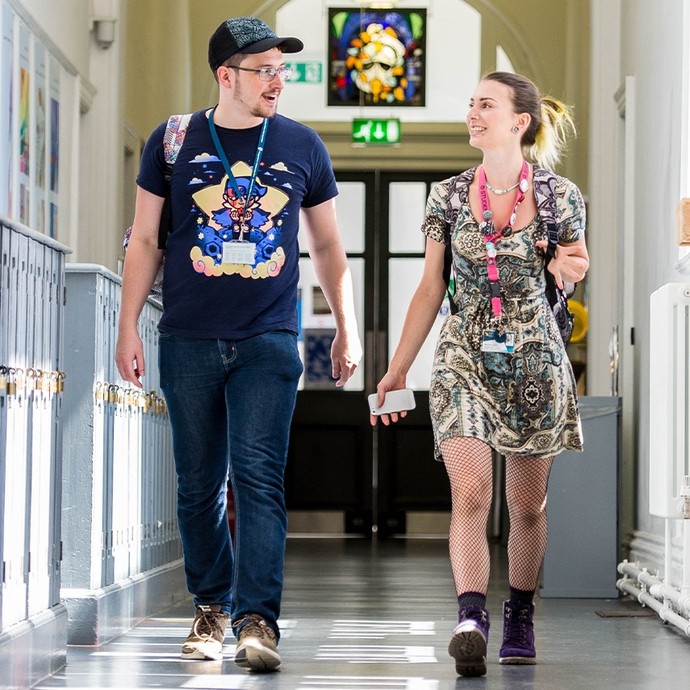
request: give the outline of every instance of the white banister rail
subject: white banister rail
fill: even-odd
[[[145,305],[139,323],[147,364],[146,388],[145,392],[123,382],[113,364],[121,290],[120,278],[100,265],[72,264],[67,267],[67,322],[75,325],[65,333],[65,364],[71,384],[64,394],[64,462],[63,525],[65,546],[62,578],[63,598],[70,612],[69,642],[73,644],[100,644],[132,626],[144,612],[136,609],[137,589],[145,581],[147,614],[186,595],[181,573],[181,548],[176,519],[176,480],[166,406],[160,391],[157,369],[158,334],[157,327],[162,305],[150,299]],[[122,610],[132,610],[131,616],[123,616]]]
[[[4,567],[0,590],[0,687],[16,687],[14,673],[22,674],[22,683],[56,671],[65,663],[67,612],[60,602],[62,449],[60,419],[65,381],[62,345],[64,318],[65,255],[70,250],[51,239],[9,219],[0,216],[0,561]],[[36,651],[32,639],[53,640],[55,648]],[[20,657],[27,665],[9,662]]]

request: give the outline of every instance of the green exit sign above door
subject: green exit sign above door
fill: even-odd
[[[398,144],[401,140],[401,128],[399,119],[371,119],[355,118],[352,122],[352,144]]]
[[[290,67],[293,71],[289,82],[314,83],[322,83],[322,63],[315,61],[309,61],[307,62],[290,62],[286,63],[286,67]]]

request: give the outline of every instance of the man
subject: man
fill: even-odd
[[[326,147],[310,128],[277,114],[277,103],[289,74],[283,55],[303,50],[300,39],[279,37],[257,18],[243,17],[224,21],[210,38],[208,60],[220,89],[217,107],[193,114],[170,178],[172,229],[166,244],[159,349],[161,387],[168,406],[178,478],[178,516],[188,587],[197,610],[191,631],[181,650],[186,659],[220,659],[227,622],[237,636],[236,664],[257,671],[274,671],[281,662],[277,649],[287,523],[283,481],[290,425],[302,366],[297,350],[298,221],[302,213],[312,261],[337,325],[332,348],[332,371],[336,386],[343,386],[353,373],[362,354],[354,314],[351,279],[336,222],[334,198],[338,192]],[[122,378],[140,387],[146,364],[136,323],[162,259],[156,237],[165,195],[164,122],[153,132],[144,149],[139,173],[135,215],[124,271],[116,362]],[[236,520],[234,536],[229,534],[226,505],[228,479],[234,496]]]

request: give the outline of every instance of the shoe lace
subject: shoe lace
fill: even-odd
[[[200,638],[212,638],[216,639],[224,637],[224,629],[219,614],[210,610],[205,610],[200,608],[193,625],[193,631],[196,636]]]
[[[470,607],[465,607],[461,612],[460,617],[460,622],[469,619],[475,620],[482,624],[486,624],[488,619],[486,610],[480,608]]]
[[[255,614],[251,614],[236,621],[232,624],[233,629],[241,627],[239,634],[242,636],[263,637],[268,637],[275,642],[276,637],[275,633],[271,627],[263,618]]]
[[[513,644],[523,645],[527,645],[527,630],[528,610],[525,608],[515,610],[511,608],[507,608],[505,614],[505,642]]]

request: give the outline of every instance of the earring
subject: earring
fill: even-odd
[[[518,133],[520,131],[518,126],[516,125],[514,126],[513,126],[511,131],[514,133]]]

